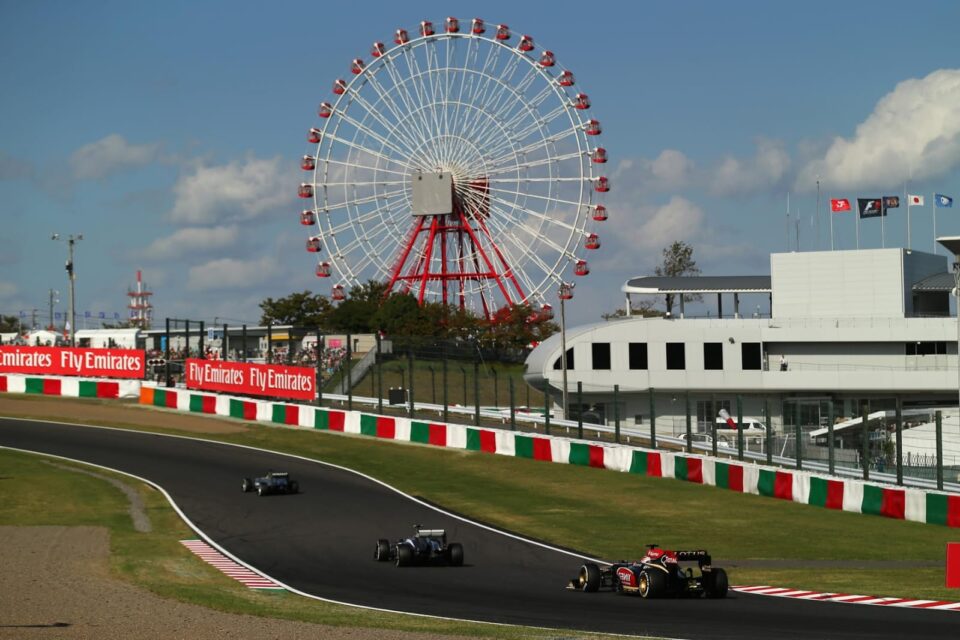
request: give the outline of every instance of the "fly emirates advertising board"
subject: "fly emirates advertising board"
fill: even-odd
[[[122,378],[143,378],[145,373],[145,354],[144,350],[126,349],[75,348],[15,346],[0,346],[0,373],[31,374],[89,377]]]
[[[186,383],[188,388],[242,394],[306,400],[313,400],[316,395],[315,378],[316,372],[314,368],[194,359],[187,359],[186,364]]]

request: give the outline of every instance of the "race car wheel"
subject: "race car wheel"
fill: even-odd
[[[242,482],[242,491],[245,493],[251,491],[252,487],[252,481],[248,478],[244,478]]]
[[[449,565],[454,566],[462,566],[464,561],[464,554],[462,545],[459,543],[451,543],[448,548]]]
[[[257,492],[258,496],[264,496],[266,492],[265,489],[263,485],[259,485],[257,488]]]
[[[413,562],[413,550],[408,546],[404,544],[397,545],[396,562],[396,567],[410,566]]]
[[[728,578],[724,569],[720,568],[715,568],[705,575],[705,595],[709,598],[720,599],[727,597],[728,587]]]
[[[389,560],[390,547],[388,539],[378,539],[375,551],[375,560],[383,562]]]
[[[298,482],[294,481],[293,480],[290,484],[290,493],[295,494],[299,493],[299,486]]]
[[[667,584],[667,575],[658,570],[645,570],[640,573],[638,580],[638,590],[641,597],[645,599],[661,597],[665,593]]]
[[[578,577],[578,581],[580,589],[585,592],[594,592],[598,591],[601,583],[601,572],[598,566],[593,563],[585,563],[581,568]]]

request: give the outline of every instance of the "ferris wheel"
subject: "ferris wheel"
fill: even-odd
[[[572,296],[572,277],[589,274],[587,254],[601,246],[595,226],[608,218],[601,198],[611,184],[597,169],[608,160],[606,150],[598,144],[602,124],[590,116],[591,99],[577,87],[573,72],[561,66],[553,52],[535,45],[532,36],[513,34],[507,25],[488,25],[478,18],[463,22],[450,16],[438,29],[425,20],[416,30],[397,29],[390,43],[373,42],[368,61],[353,59],[347,78],[334,81],[331,96],[318,106],[318,125],[309,130],[310,153],[302,157],[301,168],[307,173],[298,194],[313,204],[300,213],[300,223],[311,228],[305,248],[319,256],[315,275],[332,280],[331,298],[342,301],[346,288],[374,280],[386,283],[388,292],[411,293],[419,302],[434,301],[491,316],[504,305],[523,303],[549,310],[547,295]]]

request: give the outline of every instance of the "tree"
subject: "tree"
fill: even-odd
[[[699,275],[701,271],[692,257],[693,248],[682,241],[676,241],[662,250],[663,264],[655,268],[656,276],[676,277],[688,275]],[[672,314],[673,300],[674,294],[666,294],[666,313]],[[684,301],[699,300],[703,298],[698,294],[684,295]]]
[[[20,329],[20,320],[15,316],[0,315],[0,332],[7,333],[18,332]]]
[[[653,300],[642,300],[636,303],[631,302],[631,316],[650,317],[656,317],[663,316],[664,312],[655,308],[656,302]],[[615,311],[601,314],[602,319],[609,321],[617,318],[626,317],[626,313],[624,307],[618,307]]]
[[[291,325],[299,327],[317,327],[325,328],[329,327],[332,307],[328,299],[321,295],[306,290],[300,293],[294,293],[279,299],[268,298],[259,304],[262,311],[260,322],[265,325],[270,324]]]
[[[373,322],[373,318],[384,300],[387,289],[385,283],[371,280],[366,283],[352,287],[347,298],[334,308],[330,315],[330,324],[334,330],[346,333],[372,333],[378,329]]]

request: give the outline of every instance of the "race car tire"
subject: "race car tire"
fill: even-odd
[[[667,588],[667,578],[666,574],[658,570],[645,570],[640,573],[638,580],[638,590],[641,597],[645,599],[649,599],[662,597],[665,593]]]
[[[724,569],[720,568],[714,568],[707,574],[705,582],[706,582],[704,591],[707,598],[720,599],[727,597],[728,587],[728,578]]]
[[[258,487],[257,485],[257,492],[258,496],[263,496],[267,493],[263,485],[259,485]]]
[[[246,493],[251,491],[253,484],[251,478],[244,478],[242,482],[242,492]]]
[[[396,562],[396,567],[410,566],[413,562],[413,550],[408,546],[404,544],[397,545]]]
[[[578,577],[578,582],[582,591],[587,592],[594,592],[598,591],[601,583],[601,572],[598,566],[593,563],[585,563],[581,568]]]
[[[386,539],[378,539],[375,550],[375,560],[382,562],[389,560],[390,548],[389,541]]]
[[[452,566],[462,566],[464,561],[464,554],[462,545],[459,543],[451,543],[448,548],[448,552],[449,564]]]
[[[293,481],[290,483],[290,487],[289,492],[293,494],[295,494],[299,493],[299,485],[297,481]]]

